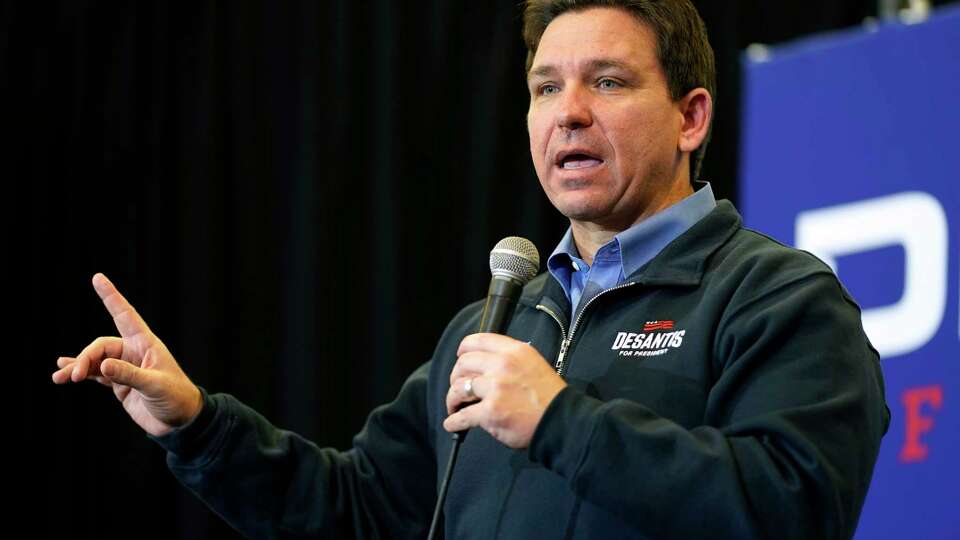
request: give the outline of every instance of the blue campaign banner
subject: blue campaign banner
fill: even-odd
[[[863,309],[864,328],[881,355],[892,422],[884,441],[857,533],[857,539],[960,539],[960,326],[960,233],[960,9],[943,9],[924,22],[909,25],[895,24],[828,35],[745,57],[743,145],[740,201],[746,224],[786,243],[811,251],[832,266]]]

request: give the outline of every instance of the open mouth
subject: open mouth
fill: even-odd
[[[601,164],[603,161],[597,158],[589,156],[585,154],[573,154],[560,160],[559,167],[563,169],[579,169],[593,167]]]
[[[572,170],[588,168],[597,166],[603,163],[602,159],[583,149],[570,148],[572,149],[562,151],[557,155],[556,166],[561,169]]]

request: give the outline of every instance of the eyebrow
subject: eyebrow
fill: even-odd
[[[588,71],[593,72],[611,68],[629,71],[632,69],[630,65],[621,61],[610,59],[594,59],[586,63]],[[530,70],[527,76],[528,81],[533,78],[538,77],[547,77],[553,75],[559,71],[557,67],[553,65],[542,65]]]

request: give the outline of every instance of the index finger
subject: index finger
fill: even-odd
[[[120,293],[110,280],[103,273],[96,273],[92,280],[94,287],[114,321],[115,325],[122,337],[130,337],[142,332],[149,332],[149,328],[133,307]]]
[[[477,333],[466,336],[461,342],[458,349],[457,355],[460,356],[468,352],[481,351],[500,353],[505,352],[514,347],[525,342],[523,342],[504,335],[491,333]]]

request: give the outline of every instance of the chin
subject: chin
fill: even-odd
[[[608,216],[611,210],[608,205],[589,200],[569,200],[560,202],[554,206],[567,218],[579,221],[598,221]]]

